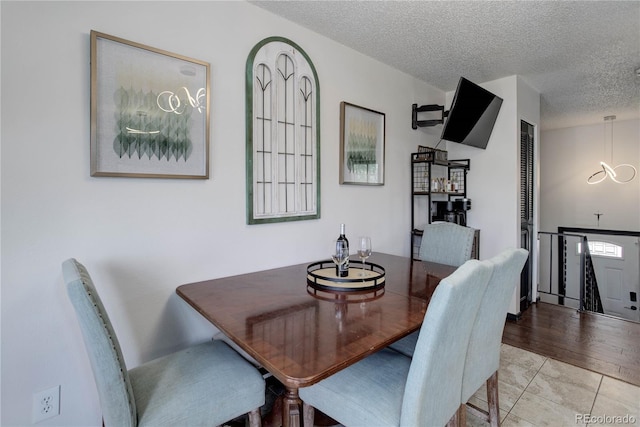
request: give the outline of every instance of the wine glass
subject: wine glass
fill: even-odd
[[[349,255],[348,251],[348,247],[346,241],[337,241],[336,244],[335,253],[332,254],[332,259],[336,266],[336,276],[339,276],[341,266],[348,260]]]
[[[362,268],[362,272],[361,276],[365,278],[365,268],[366,260],[371,254],[372,249],[371,245],[371,241],[370,237],[364,236],[359,238],[358,248],[357,249],[358,255],[362,260],[363,265]]]

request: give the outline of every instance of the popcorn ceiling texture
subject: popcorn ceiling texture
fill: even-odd
[[[636,77],[635,70],[640,67],[640,2],[594,1],[509,1],[503,2],[469,1],[250,1],[258,6],[409,74],[444,91],[454,91],[460,76],[481,83],[516,74],[541,94],[541,129],[550,129],[596,123],[601,123],[605,115],[614,114],[621,120],[640,117],[640,78]]]

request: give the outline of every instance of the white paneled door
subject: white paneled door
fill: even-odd
[[[638,303],[638,295],[640,295],[640,238],[633,236],[606,235],[606,241],[604,235],[588,235],[593,265],[605,314],[640,322],[640,307]]]

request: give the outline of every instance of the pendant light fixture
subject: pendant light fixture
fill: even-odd
[[[610,121],[611,145],[611,157],[610,164],[607,164],[604,160],[600,162],[601,170],[594,173],[587,178],[587,184],[597,184],[603,181],[608,177],[616,183],[621,184],[627,183],[634,179],[637,173],[636,168],[630,164],[621,164],[614,167],[613,164],[613,122],[616,118],[616,115],[604,116],[605,123],[604,130],[605,135],[604,140],[605,157],[606,155],[606,123]]]

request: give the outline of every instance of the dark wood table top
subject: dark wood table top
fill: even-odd
[[[368,261],[381,265],[386,271],[384,292],[375,298],[365,295],[348,297],[346,302],[342,299],[328,300],[311,295],[307,289],[306,275],[308,263],[183,285],[177,288],[176,293],[260,363],[288,388],[295,389],[313,384],[418,329],[422,323],[429,299],[440,279],[454,271],[455,267],[412,260],[408,258],[374,252]]]

